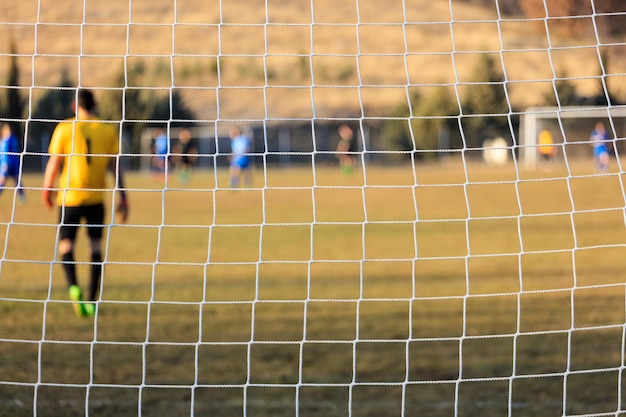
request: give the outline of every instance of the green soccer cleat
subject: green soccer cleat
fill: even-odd
[[[82,317],[87,315],[87,312],[83,303],[82,295],[82,291],[78,285],[72,285],[69,289],[69,298],[76,303],[72,304],[75,312],[78,317]]]
[[[85,303],[83,306],[86,314],[88,317],[94,317],[96,313],[97,307],[96,303],[90,302],[89,303]]]

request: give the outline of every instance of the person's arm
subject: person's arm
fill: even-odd
[[[54,203],[53,202],[55,194],[54,186],[63,163],[64,159],[61,155],[50,155],[45,169],[42,193],[42,202],[46,208],[52,208]]]
[[[116,211],[120,216],[122,222],[126,222],[128,217],[129,209],[128,205],[128,201],[125,188],[125,181],[123,169],[117,158],[112,159],[112,168],[114,173],[116,177],[116,183],[119,190],[120,198],[116,206]]]

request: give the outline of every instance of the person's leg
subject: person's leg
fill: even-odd
[[[609,156],[608,152],[603,152],[600,157],[600,166],[601,172],[608,172],[609,166]]]
[[[58,249],[68,287],[69,299],[75,302],[74,309],[77,316],[84,316],[86,313],[83,303],[82,291],[77,281],[76,269],[76,265],[74,257],[74,238],[65,238],[59,239]]]
[[[90,273],[89,301],[96,301],[100,287],[102,272],[102,257],[101,244],[103,233],[104,211],[104,206],[102,204],[88,207],[86,214],[88,228],[88,233],[90,240],[90,260],[91,264]]]
[[[73,240],[69,238],[63,238],[59,240],[58,249],[66,279],[68,286],[77,285],[76,270],[76,266],[74,257],[73,244]]]
[[[90,274],[89,301],[96,301],[99,293],[102,274],[102,265],[101,242],[101,238],[90,238],[91,263]]]
[[[354,155],[350,154],[346,155],[346,171],[348,174],[352,174],[353,171],[356,164],[356,159]]]
[[[25,198],[25,194],[22,182],[21,175],[19,168],[20,167],[13,167],[11,170],[11,177],[13,177],[15,181],[16,186],[19,200],[22,203],[24,203],[26,199]]]
[[[74,256],[74,243],[76,238],[78,226],[80,224],[81,214],[77,207],[60,207],[59,212],[59,221],[60,225],[58,247],[58,251],[62,264],[68,286],[77,285],[76,266]]]
[[[599,148],[594,148],[594,171],[597,172],[601,172],[602,170],[602,154],[599,150]]]
[[[230,167],[229,171],[230,177],[230,184],[229,184],[231,188],[236,188],[239,186],[241,170],[239,166],[233,163]]]
[[[5,161],[0,164],[0,194],[2,193],[5,187],[6,183],[6,179],[8,175],[8,165]]]
[[[253,183],[253,174],[250,166],[247,166],[243,172],[244,180],[247,187],[252,187]]]
[[[85,316],[86,312],[82,300],[82,291],[77,281],[76,266],[74,255],[74,244],[81,216],[79,208],[73,207],[60,207],[60,232],[58,246],[58,251],[68,287],[69,297],[74,302],[74,309],[77,316]]]
[[[191,165],[185,162],[182,162],[181,165],[179,172],[179,179],[181,183],[186,184],[189,182],[191,175]]]

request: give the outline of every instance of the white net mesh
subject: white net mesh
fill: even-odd
[[[622,393],[626,313],[623,273],[626,242],[622,153],[623,6],[619,2],[493,1],[267,1],[30,0],[0,4],[0,122],[10,124],[20,141],[19,151],[0,149],[0,156],[18,156],[24,199],[10,174],[0,196],[0,313],[0,415],[25,416],[88,415],[113,416],[186,415],[268,416],[493,415],[619,415],[624,412]],[[95,317],[75,317],[57,247],[58,213],[41,208],[42,177],[51,133],[58,121],[70,116],[76,86],[93,90],[103,119],[118,128],[131,212],[127,224],[113,218],[115,181],[105,200],[104,270]],[[236,182],[229,130],[236,125],[251,139],[250,170]],[[87,291],[91,263],[85,230],[79,232],[74,253],[79,283]],[[590,134],[599,120],[607,127],[608,167],[599,166]],[[154,155],[160,131],[168,138],[162,160]],[[183,146],[183,128],[191,130],[191,154]],[[552,143],[540,142],[541,128],[550,130]],[[343,124],[350,128],[353,139],[342,141]],[[192,169],[182,164],[189,155]]]

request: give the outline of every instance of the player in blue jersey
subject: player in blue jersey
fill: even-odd
[[[233,127],[230,131],[231,149],[232,153],[230,157],[230,166],[229,170],[230,178],[230,188],[238,188],[242,177],[243,177],[247,186],[251,185],[252,181],[250,168],[251,160],[249,153],[251,152],[251,141],[248,137],[244,135],[239,127]]]
[[[23,202],[25,199],[24,191],[21,184],[20,165],[20,148],[19,141],[16,135],[13,133],[9,124],[5,123],[2,127],[2,133],[0,143],[0,193],[4,190],[7,178],[13,178],[16,185],[19,199]]]
[[[153,174],[159,177],[165,174],[167,169],[168,155],[170,150],[169,141],[168,137],[164,129],[159,129],[155,138],[153,146],[153,157],[152,166]]]
[[[603,123],[599,121],[596,123],[595,128],[592,132],[590,138],[591,144],[593,148],[594,162],[594,168],[599,172],[608,172],[609,168],[609,137],[607,132]]]

